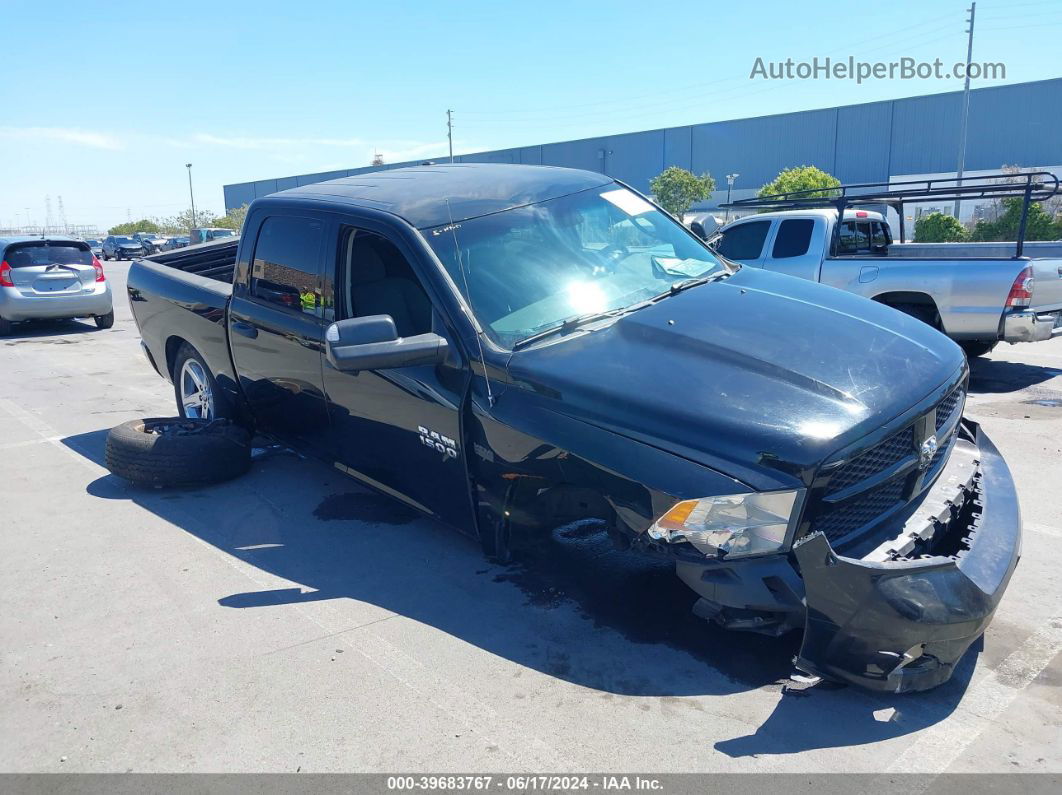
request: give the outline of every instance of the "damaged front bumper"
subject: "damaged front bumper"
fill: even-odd
[[[926,690],[946,681],[969,646],[984,632],[1020,558],[1021,518],[1015,489],[1008,467],[998,451],[977,424],[964,419],[947,463],[931,487],[888,526],[892,531],[836,551],[823,534],[812,534],[795,543],[790,555],[712,562],[677,561],[676,574],[701,596],[693,611],[726,627],[777,635],[803,625],[805,637],[795,665],[806,673],[871,689],[892,692]]]
[[[892,692],[925,690],[941,684],[951,676],[958,661],[988,625],[1021,555],[1021,521],[1016,492],[1008,467],[996,448],[975,423],[963,420],[963,432],[943,473],[905,523],[901,534],[859,558],[838,555],[821,533],[795,543],[793,553],[804,584],[806,613],[805,636],[795,665],[804,672],[877,690]]]

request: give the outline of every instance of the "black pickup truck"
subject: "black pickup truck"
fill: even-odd
[[[678,576],[699,595],[694,611],[727,627],[775,634],[804,629],[797,667],[806,673],[887,691],[921,690],[940,684],[989,622],[1020,556],[1020,516],[1012,477],[996,448],[976,424],[962,417],[969,369],[959,346],[913,317],[834,288],[727,262],[647,199],[607,176],[559,168],[463,164],[390,170],[296,188],[254,201],[240,239],[187,248],[135,262],[127,286],[147,357],[160,375],[172,381],[182,416],[230,419],[327,461],[344,473],[480,540],[488,553],[504,561],[524,536],[580,519],[599,519],[619,548],[673,560]]]

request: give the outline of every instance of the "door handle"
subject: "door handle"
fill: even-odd
[[[239,321],[232,321],[231,326],[232,330],[242,335],[253,339],[258,337],[258,330],[255,326]]]

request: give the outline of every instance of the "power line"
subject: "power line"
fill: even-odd
[[[612,99],[566,105],[541,107],[536,109],[527,108],[483,110],[461,110],[467,115],[484,116],[507,115],[535,115],[556,111],[573,110],[620,104],[629,105],[630,102],[645,98],[653,98],[688,92],[696,88],[714,87],[721,83],[746,82],[747,78],[735,77],[707,82],[702,81],[651,93]],[[876,41],[884,37],[890,37],[952,17],[950,12],[899,29],[850,42],[846,42],[843,46],[849,51],[870,42]],[[891,44],[870,52],[875,52],[891,47]],[[939,34],[939,30],[927,31],[930,35]],[[840,51],[839,47],[834,54]]]
[[[1044,22],[1033,24],[1015,26],[993,27],[989,29],[992,32],[997,32],[1017,30],[1023,30],[1035,28],[1040,29],[1050,27],[1055,27],[1062,24],[1062,19],[1057,22],[1044,23]]]

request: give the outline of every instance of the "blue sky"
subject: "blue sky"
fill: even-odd
[[[108,226],[133,216],[174,214],[188,206],[186,162],[193,162],[197,205],[221,212],[223,183],[366,165],[376,149],[390,162],[445,154],[445,109],[454,108],[455,151],[466,152],[960,89],[958,80],[798,80],[767,82],[748,78],[757,56],[769,61],[851,56],[866,61],[941,58],[947,68],[965,57],[966,1],[856,3],[762,0],[755,2],[584,0],[517,2],[315,2],[76,2],[0,0],[4,72],[0,85],[0,226],[45,219],[45,196],[63,197],[68,221]],[[1006,81],[974,81],[974,87],[1062,76],[1062,59],[1050,56],[1062,31],[1062,3],[1057,0],[980,0],[973,59],[1005,63]]]

